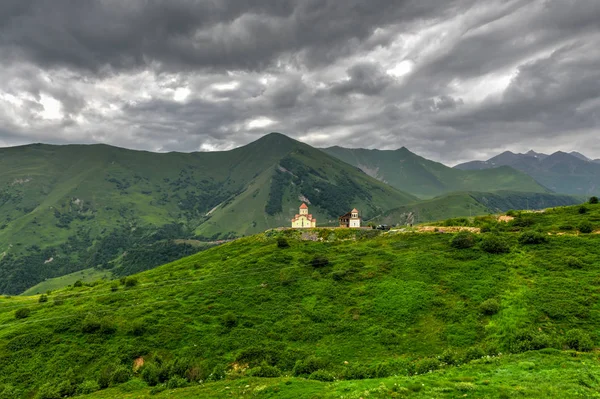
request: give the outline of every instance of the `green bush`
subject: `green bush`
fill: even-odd
[[[466,231],[462,231],[457,234],[450,240],[450,244],[453,248],[462,249],[472,248],[476,243],[476,238],[475,234]]]
[[[138,285],[138,281],[137,278],[133,277],[127,277],[125,280],[124,285],[127,287],[134,287]]]
[[[315,268],[320,268],[329,265],[329,261],[327,257],[323,256],[315,256],[311,261],[311,265]]]
[[[35,397],[35,399],[61,399],[61,396],[59,391],[57,387],[56,387],[51,383],[46,383],[40,387]]]
[[[594,196],[593,196],[589,199],[589,203],[592,204],[598,204],[599,202],[599,201],[598,197]]]
[[[520,244],[525,245],[533,245],[547,243],[548,239],[547,235],[540,232],[532,231],[526,231],[520,235],[518,240]]]
[[[497,314],[500,309],[500,303],[495,299],[491,298],[481,303],[480,308],[481,312],[486,315],[491,316]]]
[[[81,280],[77,280],[73,285],[75,287],[81,287],[83,286],[83,282]]]
[[[566,265],[570,268],[577,269],[581,269],[585,267],[585,263],[580,259],[575,257],[566,257],[565,260]]]
[[[237,316],[231,312],[226,312],[221,318],[221,324],[225,327],[229,329],[233,328],[237,326],[238,322]]]
[[[217,364],[213,369],[211,373],[208,378],[209,381],[218,381],[224,379],[226,376],[227,370],[227,366],[226,366],[222,364]]]
[[[25,308],[20,308],[19,309],[15,311],[15,318],[18,319],[22,319],[27,318],[30,314],[31,312],[29,308]]]
[[[153,363],[146,363],[143,367],[141,371],[141,376],[144,381],[150,386],[157,386],[160,382],[160,371],[158,367]]]
[[[173,389],[186,387],[188,385],[188,381],[184,378],[177,376],[172,376],[168,381],[166,385],[167,385],[167,389]]]
[[[568,331],[565,335],[565,344],[568,348],[573,349],[585,352],[593,350],[593,343],[588,333],[585,332],[579,329],[573,329]]]
[[[327,368],[327,363],[322,359],[312,356],[310,356],[303,360],[298,360],[295,364],[292,372],[296,376],[309,375],[318,370]]]
[[[441,363],[440,360],[433,358],[427,358],[419,360],[415,364],[415,373],[418,374],[422,374],[439,369],[441,367]]]
[[[91,394],[99,390],[101,388],[100,387],[96,381],[90,380],[85,380],[85,381],[78,385],[76,389],[76,393],[79,395]]]
[[[94,333],[100,331],[101,327],[102,327],[101,322],[101,321],[96,315],[92,314],[88,314],[84,319],[82,322],[82,332],[85,333]]]
[[[42,296],[41,294],[38,300],[39,303],[44,303],[48,302],[48,296],[46,294],[42,294]]]
[[[583,221],[585,222],[580,223],[578,227],[578,229],[581,233],[586,234],[592,233],[593,231],[593,227],[591,223],[587,221]]]
[[[18,389],[12,385],[8,384],[3,386],[0,390],[0,399],[11,399],[18,398],[22,397],[23,393]]]
[[[110,382],[110,386],[118,385],[126,382],[130,380],[131,376],[131,372],[129,368],[124,366],[119,366],[114,369],[114,370],[111,375]]]
[[[277,240],[277,247],[280,248],[286,248],[290,247],[290,246],[286,238],[282,237],[278,237]]]
[[[320,381],[325,382],[333,382],[335,379],[334,375],[327,371],[323,370],[318,370],[311,373],[308,377],[308,379]]]
[[[480,245],[481,249],[486,252],[493,254],[497,254],[506,253],[510,252],[510,248],[508,244],[502,237],[495,235],[486,235],[483,239]]]
[[[476,347],[469,347],[466,351],[464,356],[464,360],[468,362],[474,360],[479,359],[485,356],[485,352],[479,347],[474,346]]]
[[[279,368],[270,365],[264,362],[258,367],[253,368],[247,371],[249,376],[258,377],[273,378],[281,376],[281,371]]]
[[[581,205],[578,209],[578,213],[581,214],[586,214],[588,212],[588,208],[584,205]]]

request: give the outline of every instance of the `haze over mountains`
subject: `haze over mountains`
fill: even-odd
[[[506,151],[486,161],[473,161],[457,165],[454,168],[467,171],[482,170],[504,166],[509,166],[525,173],[532,177],[541,184],[555,192],[568,194],[587,195],[596,195],[600,193],[600,160],[593,160],[577,152],[568,153],[559,151],[549,155],[532,151],[522,154]]]

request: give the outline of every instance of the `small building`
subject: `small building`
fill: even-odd
[[[360,228],[361,226],[361,221],[363,219],[359,216],[359,212],[355,207],[352,211],[345,214],[339,218],[340,226],[340,227],[345,228]]]
[[[309,214],[308,210],[308,206],[303,202],[299,209],[299,214],[296,214],[292,220],[291,219],[292,224],[292,228],[315,228],[317,222],[316,218],[313,218],[312,214]]]

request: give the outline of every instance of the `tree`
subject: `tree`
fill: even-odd
[[[30,314],[31,312],[29,308],[19,308],[15,313],[15,318],[18,319],[22,319],[27,318]]]
[[[578,227],[579,231],[584,234],[588,234],[593,232],[593,227],[591,223],[587,221],[583,221]]]
[[[457,234],[450,240],[450,244],[453,248],[462,249],[470,248],[474,246],[476,242],[476,239],[474,234],[466,231],[462,231]]]
[[[599,202],[599,201],[598,197],[594,196],[593,196],[589,199],[589,203],[592,204],[598,204]]]

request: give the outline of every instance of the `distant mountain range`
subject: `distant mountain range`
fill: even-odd
[[[547,193],[551,191],[536,182],[532,177],[511,167],[500,165],[490,168],[468,168],[464,170],[449,167],[437,162],[426,159],[413,153],[404,147],[397,150],[383,150],[351,149],[339,147],[324,148],[323,151],[359,168],[366,173],[400,190],[406,191],[422,198],[429,198],[456,191],[496,191],[505,190],[529,192]]]
[[[529,175],[542,185],[558,193],[581,195],[600,195],[600,159],[593,160],[578,152],[565,153],[560,151],[549,155],[532,151],[523,154],[506,151],[486,161],[473,161],[454,166],[456,169],[467,171],[483,170],[505,166],[509,166]]]

